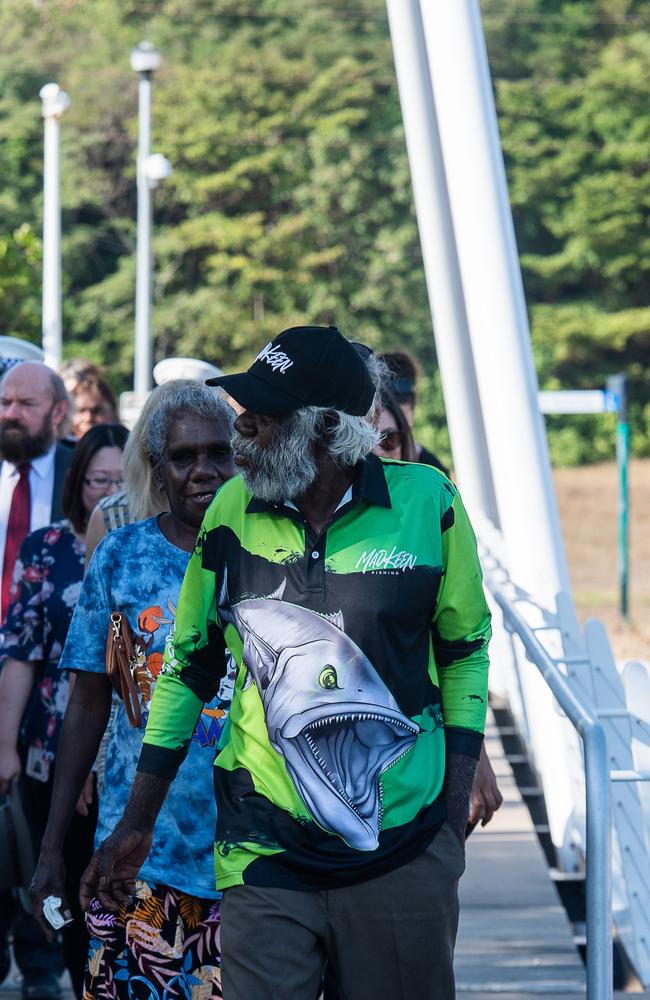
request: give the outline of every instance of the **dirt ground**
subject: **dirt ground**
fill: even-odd
[[[606,623],[616,660],[642,659],[650,663],[650,460],[636,460],[631,462],[629,478],[630,521],[629,532],[629,622],[623,622],[618,611],[618,475],[615,463],[556,470],[554,474],[559,507],[577,611],[581,621],[593,616],[601,619]]]

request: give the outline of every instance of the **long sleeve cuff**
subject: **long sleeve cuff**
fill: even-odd
[[[187,754],[187,747],[182,749],[172,749],[144,743],[142,748],[137,767],[138,772],[154,775],[173,781],[179,768]]]
[[[478,759],[479,758],[484,735],[478,731],[452,726],[445,726],[445,733],[446,749],[447,753],[458,753]]]

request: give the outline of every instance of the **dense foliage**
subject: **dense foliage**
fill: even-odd
[[[148,36],[165,56],[154,85],[154,147],[173,161],[174,175],[155,192],[155,358],[175,353],[205,356],[229,369],[246,362],[264,338],[297,321],[336,322],[343,330],[378,347],[408,346],[423,365],[420,439],[449,455],[386,17],[382,0],[254,0],[2,0],[0,21],[0,331],[39,340],[42,125],[38,90],[54,78],[73,100],[62,125],[65,351],[106,363],[118,388],[128,388],[132,364],[135,230],[134,156],[137,121],[137,79],[129,65],[129,48]],[[622,0],[483,0],[482,4],[540,380],[545,387],[597,387],[609,372],[627,371],[632,380],[633,445],[637,454],[650,453],[650,306],[648,301],[650,184],[650,20],[647,3]],[[611,418],[556,418],[550,429],[554,458],[564,462],[591,460],[614,452]]]

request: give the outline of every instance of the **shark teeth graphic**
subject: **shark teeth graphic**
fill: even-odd
[[[309,711],[291,719],[275,737],[284,754],[288,769],[308,807],[313,797],[323,796],[323,778],[341,806],[337,812],[337,831],[351,847],[361,850],[371,850],[377,847],[381,808],[379,778],[384,771],[404,756],[414,746],[419,727],[397,712],[365,709],[359,706],[341,707],[335,714],[326,707]]]

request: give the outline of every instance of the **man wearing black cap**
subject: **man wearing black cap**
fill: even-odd
[[[458,914],[457,884],[464,867],[463,838],[475,765],[480,750],[486,709],[489,622],[473,535],[456,489],[435,468],[382,460],[371,454],[378,435],[371,421],[377,391],[370,352],[345,340],[335,328],[301,327],[287,330],[266,346],[246,373],[214,379],[245,408],[236,421],[233,448],[240,474],[221,488],[207,514],[181,591],[173,643],[156,689],[131,798],[119,827],[93,858],[82,883],[82,901],[96,894],[109,909],[124,901],[150,842],[155,816],[186,751],[196,717],[225,672],[225,646],[238,665],[225,742],[214,764],[218,814],[215,850],[217,884],[222,890],[222,980],[225,1000],[313,1000],[329,963],[346,1000],[375,1000],[380,994],[406,1000],[450,1000],[454,994],[452,961]]]

